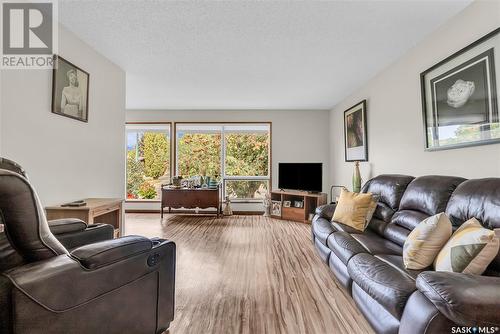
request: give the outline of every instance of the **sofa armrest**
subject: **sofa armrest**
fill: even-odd
[[[27,297],[35,303],[52,312],[65,312],[101,299],[111,298],[108,302],[115,308],[120,308],[115,297],[107,297],[110,292],[117,291],[127,285],[133,284],[155,272],[159,274],[160,283],[158,302],[158,314],[159,320],[173,319],[173,308],[175,277],[176,247],[174,242],[166,240],[153,240],[154,247],[148,251],[129,256],[120,261],[91,270],[86,269],[78,260],[66,254],[16,267],[3,273],[15,287],[16,293]],[[26,301],[25,297],[12,299],[13,308],[26,309]],[[149,259],[156,259],[155,263],[151,263]],[[125,296],[125,300],[129,297]]]
[[[315,211],[317,215],[328,220],[331,220],[335,211],[336,205],[337,204],[328,204],[324,205],[317,207]]]
[[[87,228],[87,224],[83,221],[79,219],[73,218],[62,218],[64,219],[49,220],[48,223],[51,232],[55,235],[74,232],[81,232]]]
[[[127,236],[119,238],[95,243],[76,248],[69,254],[75,259],[84,267],[91,270],[105,266],[119,261],[134,255],[150,251],[153,246],[153,240],[140,236]]]
[[[416,284],[418,289],[435,305],[438,310],[455,323],[466,326],[477,325],[500,325],[500,277],[492,277],[459,273],[426,271],[420,274],[417,279]]]
[[[72,226],[72,230],[70,233],[69,229],[64,228],[58,229],[56,234],[52,228],[50,229],[55,236],[63,245],[67,249],[71,251],[76,248],[89,244],[112,239],[114,238],[114,229],[112,225],[99,223],[95,224],[88,225],[85,229],[77,228],[81,224],[75,224],[76,226]],[[66,231],[63,234],[63,230]]]

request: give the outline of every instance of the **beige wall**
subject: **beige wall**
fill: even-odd
[[[500,1],[476,1],[425,39],[400,59],[382,72],[351,96],[335,106],[331,112],[330,125],[331,182],[351,186],[353,163],[345,163],[344,158],[343,125],[343,111],[363,99],[367,99],[367,111],[369,154],[369,162],[360,163],[364,181],[372,176],[384,173],[402,173],[416,176],[430,174],[455,175],[472,178],[500,176],[500,144],[473,147],[433,152],[424,152],[424,146],[419,76],[421,72],[500,26]]]
[[[211,110],[198,110],[194,111],[184,110],[127,110],[127,121],[166,121],[170,122],[195,121],[223,122],[227,121],[242,122],[247,121],[251,122],[272,121],[272,163],[273,189],[277,188],[277,170],[279,162],[323,162],[323,191],[328,193],[329,185],[329,173],[330,169],[328,133],[329,129],[329,112],[314,110],[301,111],[297,110],[274,110],[270,111],[258,110],[251,110],[247,111],[241,110],[234,111],[230,110],[219,111]],[[237,206],[237,209],[246,210],[251,206]]]
[[[2,156],[18,161],[27,171],[44,205],[90,197],[124,197],[125,167],[124,134],[125,112],[125,73],[119,67],[112,63],[64,28],[59,27],[59,54],[66,59],[90,73],[89,122],[85,123],[51,113],[51,92],[52,72],[48,70],[10,70],[2,71],[1,82],[1,110],[0,147]]]

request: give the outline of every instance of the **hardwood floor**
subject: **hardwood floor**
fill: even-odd
[[[164,237],[175,241],[177,246],[176,307],[175,320],[171,323],[170,333],[354,333],[374,333],[352,300],[337,284],[333,275],[316,254],[311,241],[310,225],[255,216],[234,216],[217,219],[211,216],[197,216],[167,215],[161,222],[159,214],[126,214],[125,233]]]

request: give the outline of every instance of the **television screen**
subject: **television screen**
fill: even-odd
[[[278,186],[280,189],[301,190],[305,191],[322,192],[322,163],[279,163],[278,176]]]

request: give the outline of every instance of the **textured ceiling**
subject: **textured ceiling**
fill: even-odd
[[[70,30],[125,70],[127,75],[127,108],[184,109],[329,109],[397,58],[472,1],[302,1],[298,2],[184,1],[76,1],[62,0],[59,7],[60,21]]]

